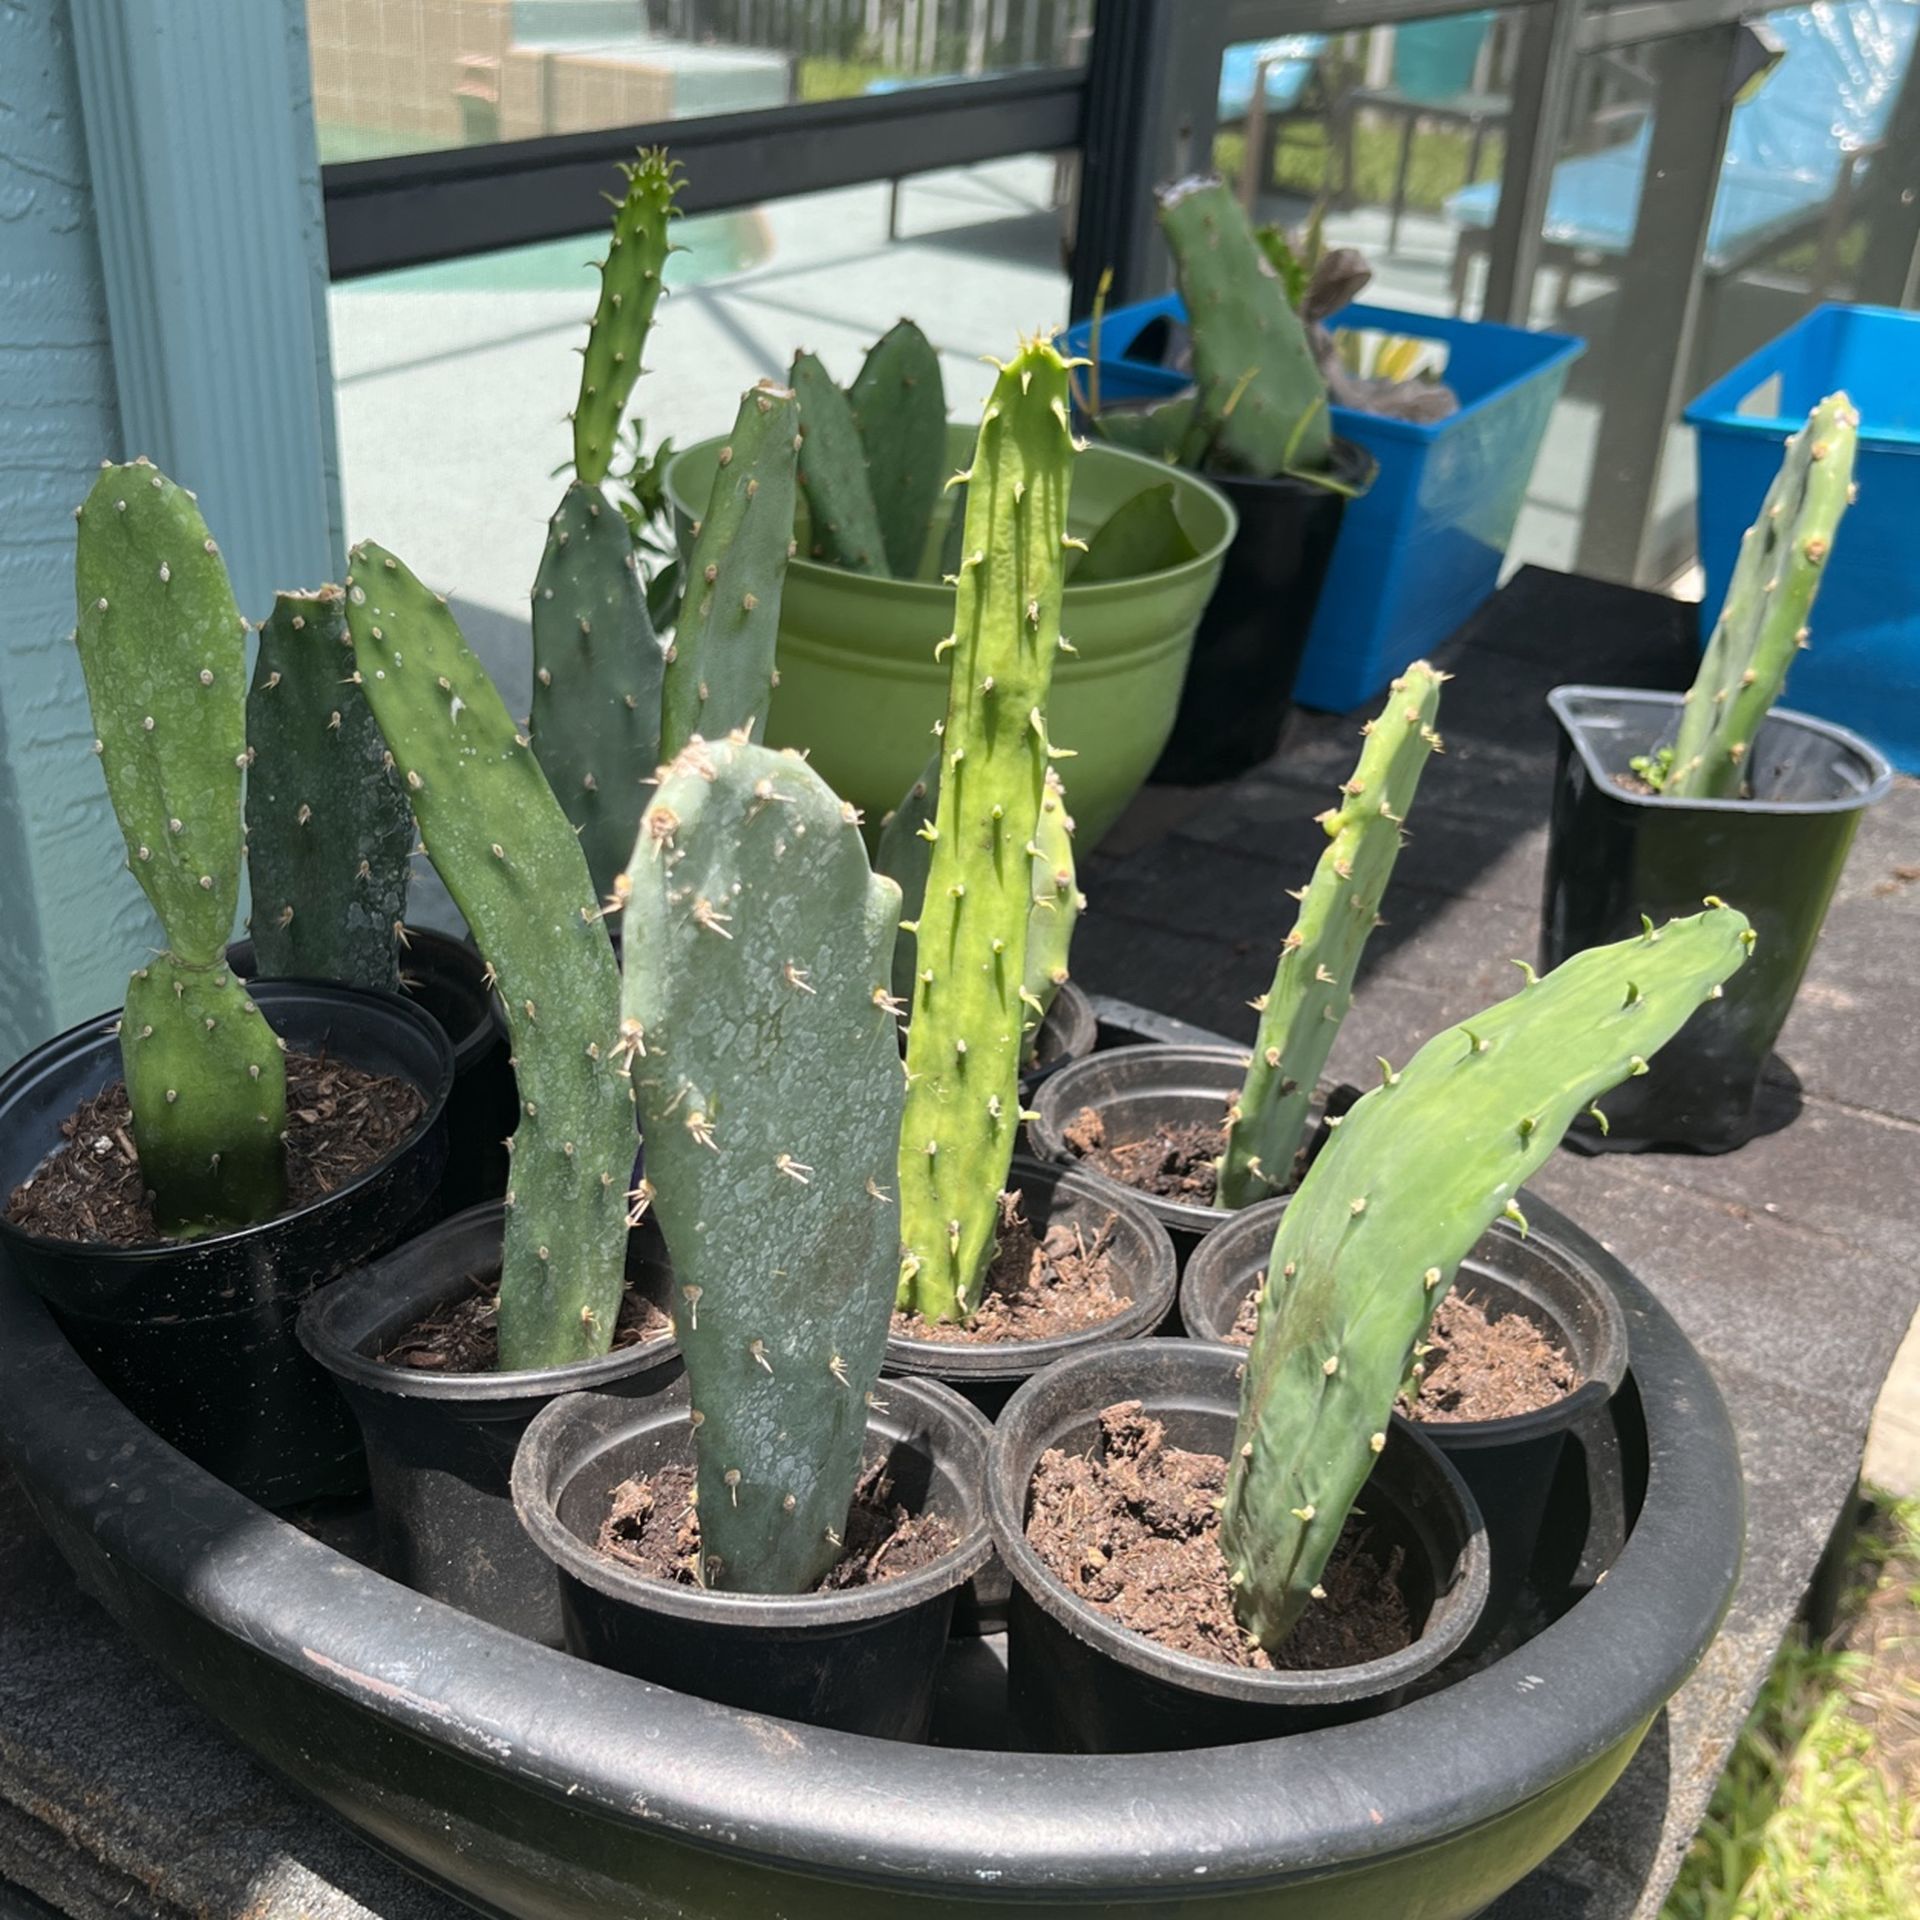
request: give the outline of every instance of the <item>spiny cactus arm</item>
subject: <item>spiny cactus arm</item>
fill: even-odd
[[[122,1060],[142,1178],[152,1196],[156,1221],[168,1232],[188,1235],[230,1229],[273,1216],[285,1205],[285,1077],[281,1043],[238,981],[223,965],[191,968],[163,955],[132,974],[120,1027]]]
[[[742,728],[761,734],[776,677],[775,658],[781,598],[793,542],[800,409],[792,393],[764,381],[743,396],[732,433],[722,450],[706,512],[697,528],[685,567],[683,599],[672,645],[667,649],[659,751],[671,759],[697,734],[712,739]]]
[[[848,395],[865,457],[870,497],[875,504],[888,571],[898,578],[917,578],[928,541],[929,528],[949,467],[946,449],[946,400],[938,355],[916,324],[903,319],[872,347]]]
[[[693,1389],[704,1583],[747,1592],[799,1592],[811,1587],[836,1559],[862,1452],[868,1398],[881,1366],[898,1270],[899,1215],[892,1189],[903,1081],[887,980],[899,895],[870,872],[854,814],[800,758],[735,737],[690,746],[664,771],[629,867],[623,1042],[643,1120],[648,1180],[674,1265],[674,1321]]]
[[[1288,471],[1315,473],[1329,465],[1332,448],[1325,384],[1316,366],[1303,323],[1289,303],[1285,286],[1261,250],[1245,211],[1219,178],[1178,182],[1160,194],[1160,222],[1172,251],[1191,330],[1199,411],[1207,422],[1213,457],[1228,469],[1266,478]]]
[[[608,1350],[624,1278],[627,1200],[636,1144],[630,1094],[617,1057],[619,974],[580,847],[529,748],[446,606],[392,555],[364,542],[350,555],[347,614],[365,694],[398,765],[429,856],[473,932],[506,1006],[522,1114],[513,1140],[500,1297],[500,1365],[504,1371],[558,1365]]]
[[[1757,520],[1746,534],[1698,675],[1687,697],[1669,768],[1659,786],[1668,795],[1691,798],[1737,797],[1746,785],[1748,749],[1785,683],[1798,650],[1807,644],[1807,621],[1842,518],[1851,499],[1859,416],[1843,392],[1824,399],[1788,444]]]
[[[903,1240],[902,1298],[931,1322],[964,1318],[974,1309],[993,1253],[1000,1190],[1010,1163],[1019,1116],[1018,1082],[1034,837],[1049,756],[1044,717],[1059,633],[1073,439],[1069,428],[1067,367],[1051,346],[1030,341],[1001,372],[985,410],[972,464],[953,633],[941,646],[951,668],[932,856],[920,912],[900,1166]]]
[[[1485,1013],[1439,1034],[1349,1112],[1281,1217],[1247,1367],[1220,1528],[1241,1623],[1258,1644],[1277,1649],[1312,1599],[1350,1508],[1368,1478],[1415,1348],[1460,1262],[1550,1154],[1577,1113],[1648,1060],[1744,960],[1753,936],[1744,915],[1716,904],[1706,912],[1613,946],[1586,950]]]
[[[1260,1003],[1260,1023],[1245,1082],[1229,1115],[1215,1201],[1235,1210],[1286,1190],[1308,1122],[1310,1102],[1351,1001],[1357,969],[1402,843],[1403,827],[1428,755],[1440,743],[1435,725],[1444,675],[1418,661],[1395,680],[1382,712],[1365,726],[1365,747],[1336,807],[1319,816],[1330,840],[1301,896],[1300,912],[1281,949],[1272,983]]]
[[[1049,767],[1035,835],[1025,968],[1026,1003],[1023,1024],[1023,1065],[1033,1065],[1039,1029],[1061,987],[1070,979],[1070,949],[1079,913],[1085,906],[1085,896],[1078,890],[1073,843],[1074,823],[1065,806],[1065,789],[1056,771]]]
[[[864,450],[849,399],[814,354],[802,352],[792,362],[791,385],[798,398],[802,443],[798,480],[809,505],[811,556],[850,571],[881,575],[888,573],[886,548]]]
[[[313,593],[280,593],[263,627],[247,707],[249,770],[246,785],[247,851],[252,890],[251,930],[261,976],[331,979],[367,989],[394,991],[399,983],[396,930],[405,917],[413,832],[411,814],[376,722],[358,685],[342,590],[329,585]]]
[[[596,892],[604,898],[626,860],[660,755],[660,723],[665,653],[649,619],[637,555],[627,521],[598,487],[575,481],[553,516],[532,596],[534,679],[529,732],[542,770],[578,834]]]
[[[584,352],[580,391],[573,418],[574,463],[577,479],[594,488],[604,481],[617,449],[620,426],[635,383],[641,373],[644,350],[662,289],[662,275],[671,247],[669,234],[682,172],[663,149],[641,151],[636,162],[624,164],[625,195],[616,203],[609,255],[601,267],[601,291]]]
[[[245,753],[245,643],[248,630],[235,602],[222,559],[192,497],[145,460],[103,468],[79,511],[76,556],[77,642],[110,798],[127,845],[130,869],[158,913],[174,955],[192,966],[219,963],[237,913],[242,844],[241,794]]]
[[[1182,565],[1196,558],[1198,549],[1178,518],[1173,482],[1146,488],[1123,503],[1095,531],[1067,577],[1076,585],[1144,577]]]

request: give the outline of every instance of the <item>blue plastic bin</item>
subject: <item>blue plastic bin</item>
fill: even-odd
[[[1855,475],[1859,495],[1836,534],[1835,554],[1812,611],[1810,646],[1794,664],[1786,690],[1787,704],[1860,732],[1906,773],[1920,773],[1920,434],[1920,313],[1832,304],[1822,305],[1704,391],[1684,414],[1697,436],[1699,549],[1707,580],[1700,618],[1703,644],[1719,611],[1744,532],[1757,516],[1787,439],[1824,395],[1843,388],[1861,414]]]
[[[1335,326],[1372,329],[1445,343],[1449,357],[1443,377],[1462,403],[1457,414],[1434,424],[1414,424],[1336,407],[1331,414],[1334,433],[1366,448],[1380,464],[1373,488],[1347,508],[1292,697],[1301,704],[1342,713],[1373,700],[1402,667],[1438,647],[1494,590],[1544,432],[1570,366],[1586,344],[1575,337],[1354,304],[1335,317]],[[1102,325],[1101,401],[1175,395],[1191,383],[1185,374],[1128,354],[1155,320],[1184,321],[1184,308],[1177,294],[1110,312]],[[1074,353],[1088,352],[1091,325],[1081,322],[1063,336]]]

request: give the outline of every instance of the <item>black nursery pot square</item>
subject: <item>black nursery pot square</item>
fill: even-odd
[[[1760,729],[1751,758],[1750,799],[1680,800],[1624,787],[1631,761],[1673,740],[1682,704],[1678,695],[1575,685],[1550,692],[1549,705],[1560,731],[1543,900],[1542,961],[1547,969],[1587,948],[1639,933],[1643,914],[1656,922],[1697,912],[1706,896],[1717,895],[1749,916],[1758,937],[1749,960],[1662,1050],[1655,1073],[1631,1079],[1601,1102],[1611,1130],[1580,1129],[1580,1145],[1617,1150],[1672,1144],[1712,1153],[1737,1148],[1753,1135],[1759,1082],[1806,970],[1863,811],[1890,790],[1892,770],[1877,750],[1842,727],[1778,709]]]

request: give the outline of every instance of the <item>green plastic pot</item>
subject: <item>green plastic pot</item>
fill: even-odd
[[[1200,553],[1179,567],[1132,579],[1066,588],[1062,626],[1075,651],[1058,659],[1049,714],[1050,737],[1075,756],[1058,762],[1083,854],[1112,826],[1155,763],[1172,729],[1195,632],[1237,528],[1235,511],[1219,491],[1199,477],[1123,450],[1092,445],[1075,460],[1069,525],[1077,536],[1088,537],[1119,505],[1147,487],[1173,481],[1179,518]],[[920,579],[876,579],[798,557],[790,565],[782,602],[776,690],[765,729],[770,744],[806,749],[814,768],[875,827],[922,771],[946,703],[947,672],[933,648],[952,628],[953,593],[930,561]],[[678,520],[689,523],[705,510],[723,440],[716,438],[686,448],[669,465],[665,483]],[[967,465],[975,430],[949,426],[948,454],[956,470]],[[938,554],[945,506],[937,516],[929,553]],[[795,533],[803,555],[808,544],[803,505]]]

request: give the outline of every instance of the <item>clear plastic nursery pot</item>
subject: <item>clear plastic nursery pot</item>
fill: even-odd
[[[1720,895],[1747,915],[1758,935],[1752,957],[1727,984],[1723,997],[1701,1008],[1662,1052],[1660,1073],[1631,1079],[1599,1103],[1610,1121],[1607,1134],[1583,1123],[1576,1138],[1592,1151],[1669,1145],[1716,1153],[1739,1147],[1752,1135],[1759,1082],[1806,970],[1862,814],[1890,790],[1893,770],[1876,748],[1837,725],[1777,708],[1758,732],[1750,762],[1751,798],[1691,800],[1632,790],[1630,761],[1672,741],[1679,723],[1680,695],[1569,684],[1547,696],[1561,735],[1548,843],[1542,926],[1542,965],[1551,968],[1573,953],[1632,935],[1645,915],[1657,922],[1696,910],[1704,895]]]
[[[1629,1361],[1626,1317],[1616,1296],[1599,1275],[1559,1244],[1550,1227],[1531,1228],[1526,1234],[1497,1221],[1460,1267],[1453,1286],[1475,1297],[1495,1318],[1518,1312],[1558,1343],[1574,1362],[1581,1382],[1571,1393],[1533,1412],[1492,1420],[1421,1423],[1419,1427],[1459,1472],[1485,1520],[1492,1561],[1488,1604],[1468,1649],[1475,1650],[1505,1630],[1528,1581],[1568,1437],[1593,1426],[1624,1379]],[[1181,1321],[1191,1340],[1225,1342],[1247,1297],[1265,1276],[1271,1246],[1288,1201],[1283,1196],[1229,1217],[1226,1225],[1204,1242],[1186,1267],[1180,1290]]]
[[[907,1909],[941,1920],[1003,1912],[1043,1920],[1136,1907],[1218,1920],[1467,1920],[1547,1857],[1599,1802],[1714,1637],[1739,1567],[1742,1490],[1731,1429],[1709,1373],[1661,1304],[1595,1242],[1536,1202],[1529,1216],[1618,1293],[1628,1317],[1633,1366],[1599,1433],[1570,1448],[1553,1510],[1566,1568],[1544,1628],[1517,1652],[1375,1720],[1180,1757],[1039,1755],[873,1741],[713,1705],[534,1645],[414,1593],[247,1501],[144,1429],[86,1367],[37,1298],[0,1273],[0,1448],[82,1584],[167,1674],[264,1761],[393,1856],[485,1911],[525,1920],[599,1920],[609,1911],[669,1920],[894,1920]]]
[[[127,1247],[47,1240],[0,1220],[0,1249],[11,1272],[45,1298],[79,1353],[155,1433],[235,1487],[270,1506],[359,1489],[366,1480],[358,1437],[345,1406],[294,1337],[299,1306],[316,1287],[394,1245],[434,1204],[446,1153],[444,1108],[455,1075],[452,1048],[438,1024],[403,998],[316,983],[260,982],[252,996],[288,1047],[408,1080],[424,1095],[424,1113],[406,1138],[379,1163],[316,1202],[250,1227],[194,1239]],[[9,1194],[60,1144],[60,1125],[82,1103],[122,1077],[117,1015],[107,1015],[52,1039],[0,1076],[0,1195]]]
[[[845,1590],[799,1594],[724,1593],[648,1578],[596,1552],[593,1543],[616,1485],[695,1458],[689,1386],[683,1377],[662,1394],[636,1404],[583,1393],[556,1400],[529,1424],[512,1469],[515,1506],[528,1536],[557,1572],[568,1649],[590,1661],[726,1705],[886,1740],[922,1740],[930,1722],[935,1678],[957,1592],[990,1552],[983,1484],[988,1427],[961,1397],[932,1382],[891,1381],[869,1414],[865,1466],[884,1460],[896,1497],[912,1512],[946,1520],[957,1539],[944,1555],[908,1573]]]
[[[496,1201],[464,1212],[314,1294],[301,1311],[296,1331],[307,1350],[332,1378],[354,1414],[364,1442],[382,1566],[406,1585],[529,1638],[557,1646],[562,1625],[552,1566],[526,1537],[513,1511],[509,1479],[515,1450],[531,1419],[562,1393],[590,1390],[625,1399],[646,1398],[678,1378],[684,1367],[671,1332],[568,1366],[510,1372],[450,1373],[385,1362],[379,1356],[422,1318],[498,1281],[505,1224],[505,1206]],[[629,1236],[628,1283],[664,1307],[671,1278],[663,1242],[649,1217]]]
[[[1076,651],[1057,661],[1048,715],[1051,739],[1076,755],[1060,762],[1082,854],[1094,846],[1143,783],[1171,729],[1194,638],[1237,525],[1233,507],[1207,481],[1123,450],[1093,446],[1075,460],[1070,506],[1070,530],[1084,539],[1127,499],[1152,486],[1175,485],[1177,514],[1198,552],[1193,561],[1140,578],[1065,587],[1061,629]],[[915,579],[876,579],[797,556],[789,565],[781,606],[777,687],[766,724],[770,743],[807,749],[813,766],[837,792],[862,810],[871,829],[899,802],[925,766],[933,726],[945,713],[948,674],[933,648],[951,629],[953,596],[932,559]],[[722,443],[718,438],[685,448],[668,467],[666,488],[683,525],[704,513]],[[951,425],[947,453],[955,471],[967,466],[976,430]],[[932,554],[945,529],[937,513]]]

